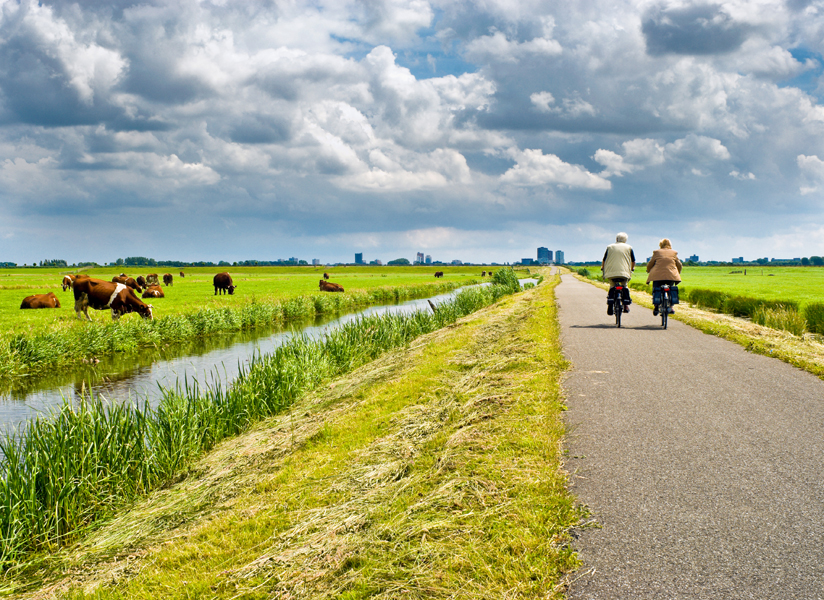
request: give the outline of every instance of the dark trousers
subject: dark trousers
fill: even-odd
[[[632,303],[630,295],[629,288],[627,284],[628,280],[624,278],[610,278],[610,287],[607,300],[608,304],[613,303],[615,298],[615,285],[619,283],[623,284],[622,299],[623,304],[627,305]]]

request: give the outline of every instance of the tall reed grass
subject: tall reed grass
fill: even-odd
[[[367,316],[345,324],[315,342],[298,334],[268,355],[257,355],[230,386],[216,375],[210,383],[202,385],[187,380],[165,391],[156,409],[144,403],[142,407],[108,403],[99,397],[86,398],[76,407],[68,400],[50,414],[36,418],[20,429],[0,436],[0,544],[0,564],[5,566],[18,562],[31,552],[50,551],[75,539],[80,532],[128,501],[169,482],[190,466],[195,458],[221,440],[240,433],[256,421],[287,409],[295,400],[324,381],[357,368],[386,351],[406,344],[416,337],[451,323],[521,288],[512,269],[493,276],[493,286],[467,288],[433,312],[421,311],[405,315]],[[204,325],[219,319],[240,319],[245,312],[216,311],[216,317],[203,320]],[[314,305],[315,299],[295,301],[296,311],[302,301]],[[185,320],[189,327],[200,321]]]
[[[804,315],[808,324],[808,327],[811,332],[824,335],[824,303],[818,302],[805,305]]]
[[[177,343],[200,336],[221,332],[239,331],[257,327],[281,325],[296,320],[322,314],[333,314],[379,303],[390,302],[443,293],[475,282],[470,280],[461,283],[448,281],[399,287],[383,287],[343,294],[316,294],[269,302],[254,299],[245,305],[220,308],[205,308],[190,314],[170,315],[147,321],[134,317],[113,322],[101,319],[80,326],[65,326],[45,334],[33,336],[22,334],[0,336],[0,378],[35,373],[97,356],[137,352],[142,348],[170,343]]]
[[[764,306],[756,308],[753,312],[752,321],[758,324],[775,329],[783,330],[797,336],[802,336],[805,332],[807,328],[807,321],[799,312],[796,308],[780,306],[776,307],[769,307]]]

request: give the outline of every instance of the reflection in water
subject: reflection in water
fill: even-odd
[[[442,302],[458,294],[458,290],[446,294],[389,305],[374,306],[354,313],[335,316],[328,315],[301,322],[291,322],[287,328],[269,329],[259,328],[255,330],[214,335],[164,347],[141,349],[140,353],[111,357],[92,365],[84,365],[73,368],[62,368],[49,376],[14,381],[12,389],[5,389],[0,396],[0,424],[13,426],[25,421],[35,413],[48,411],[50,407],[59,406],[64,398],[76,400],[91,392],[110,399],[157,402],[162,396],[161,388],[174,388],[177,383],[186,380],[207,383],[217,374],[224,383],[231,382],[256,353],[269,353],[297,333],[317,339],[327,330],[366,315],[385,313],[408,313],[420,310],[430,310],[428,301]]]

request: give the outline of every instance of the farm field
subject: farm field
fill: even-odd
[[[689,290],[700,288],[714,290],[733,295],[745,296],[767,300],[793,300],[797,302],[802,310],[808,303],[824,301],[824,267],[746,267],[746,276],[743,267],[684,267],[682,272],[682,288]],[[639,266],[632,280],[643,283],[646,279],[645,266]]]
[[[165,298],[145,300],[153,305],[155,319],[169,315],[193,313],[205,308],[239,307],[254,301],[275,301],[319,293],[318,282],[324,272],[329,272],[331,281],[342,284],[347,292],[363,292],[382,287],[402,287],[448,281],[479,279],[484,268],[460,266],[394,267],[388,266],[328,267],[204,267],[182,269],[187,277],[179,278],[180,269],[170,270],[154,267],[127,267],[98,268],[82,271],[92,277],[107,280],[123,272],[134,277],[154,272],[160,275],[170,271],[174,276],[173,286],[164,287]],[[63,292],[61,285],[63,273],[72,272],[64,268],[16,268],[12,269],[0,269],[0,334],[18,334],[35,335],[57,329],[80,326],[73,309],[74,301],[71,290]],[[27,295],[54,292],[62,304],[60,309],[20,310],[20,303]],[[235,295],[222,294],[215,297],[212,282],[213,275],[225,269],[230,273],[237,288]],[[95,321],[111,321],[108,311],[90,312]],[[433,275],[438,270],[445,272],[443,279],[436,280]],[[137,315],[125,315],[124,320],[140,319]]]

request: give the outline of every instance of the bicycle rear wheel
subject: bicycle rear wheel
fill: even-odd
[[[615,302],[614,315],[615,313],[616,326],[620,328],[621,326],[621,316],[623,312],[623,306],[621,302]]]
[[[660,307],[662,327],[663,329],[667,329],[669,309],[669,299],[667,294],[662,294],[661,304]]]

